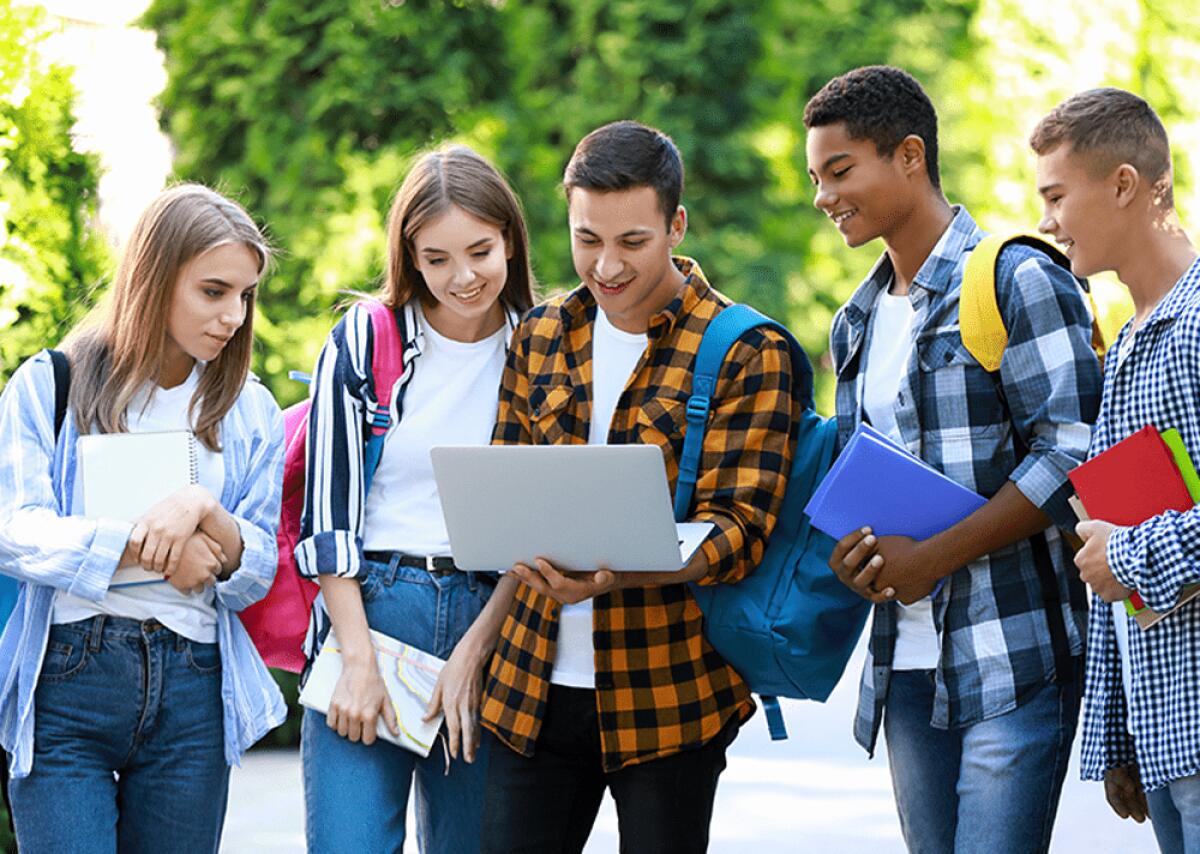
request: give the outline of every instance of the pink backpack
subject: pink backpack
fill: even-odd
[[[300,576],[294,555],[299,540],[304,503],[307,455],[306,440],[311,399],[307,399],[284,410],[285,448],[281,517],[277,533],[278,555],[277,573],[267,597],[240,612],[241,620],[267,666],[300,673],[305,663],[303,644],[309,624],[312,605],[319,591],[317,583]],[[372,370],[378,404],[373,412],[367,413],[370,430],[364,448],[364,495],[377,466],[390,422],[391,391],[403,373],[403,347],[394,312],[383,303],[365,300],[359,303],[368,312],[373,333]]]

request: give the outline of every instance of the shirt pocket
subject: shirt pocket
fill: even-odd
[[[529,400],[530,430],[533,444],[570,444],[575,433],[575,416],[572,404],[575,389],[569,385],[547,385],[533,384],[530,389]]]
[[[656,397],[648,400],[638,409],[636,418],[638,443],[656,445],[663,449],[669,478],[673,482],[676,475],[678,460],[682,450],[686,426],[686,401],[667,397]]]

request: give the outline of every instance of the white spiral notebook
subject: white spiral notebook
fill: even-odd
[[[175,431],[101,434],[81,436],[78,440],[79,474],[82,480],[83,516],[96,519],[102,518],[133,522],[161,500],[198,479],[198,458],[195,438],[191,431]],[[110,588],[152,583],[166,583],[162,575],[135,566],[114,572]]]

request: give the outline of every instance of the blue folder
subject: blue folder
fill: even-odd
[[[954,525],[986,503],[985,499],[939,472],[868,425],[862,424],[858,428],[806,506],[804,512],[809,515],[813,526],[838,540],[855,529],[869,525],[877,536],[899,535],[924,540]]]

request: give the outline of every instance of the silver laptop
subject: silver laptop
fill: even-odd
[[[683,567],[713,526],[708,523],[676,523],[661,449],[652,445],[580,446],[438,446],[431,449],[432,464],[455,562],[460,569],[478,571],[507,570],[517,563],[531,564],[540,556],[563,570],[675,571]]]

